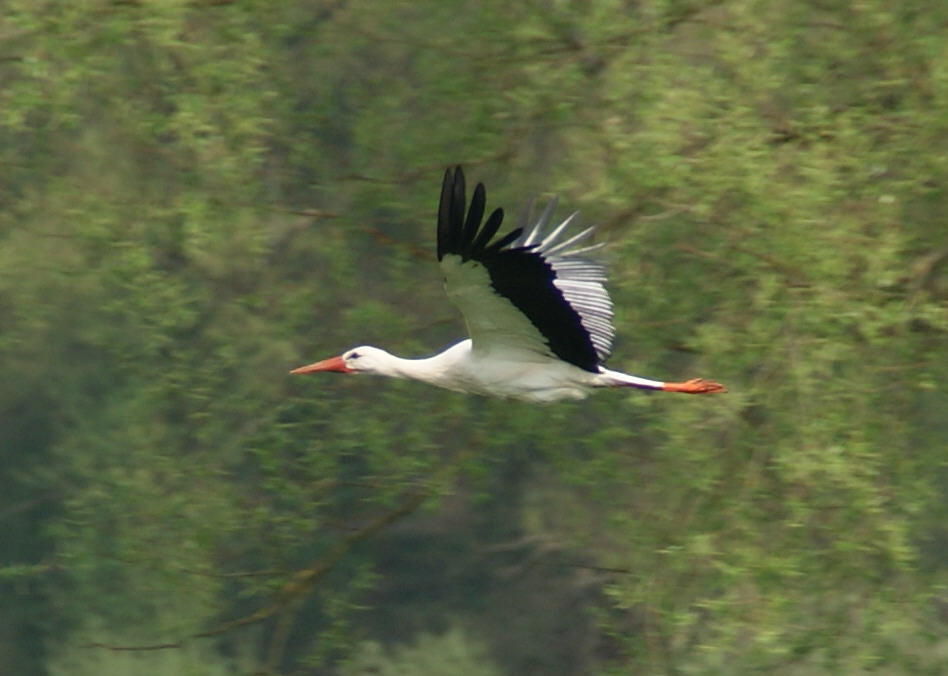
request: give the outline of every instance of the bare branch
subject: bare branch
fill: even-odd
[[[126,645],[117,645],[98,642],[90,642],[85,644],[84,647],[89,648],[101,648],[118,652],[147,651],[153,651],[174,648],[180,648],[184,644],[183,640],[170,643],[132,646]]]
[[[380,515],[366,525],[339,539],[328,551],[310,566],[297,571],[285,585],[273,602],[249,615],[226,622],[208,630],[195,633],[178,641],[140,645],[117,645],[100,642],[89,642],[84,645],[89,648],[101,648],[116,651],[148,651],[179,648],[189,640],[214,637],[269,619],[283,609],[288,609],[278,625],[268,652],[268,664],[280,661],[288,632],[296,615],[289,606],[301,603],[319,582],[345,555],[356,544],[373,536],[396,521],[412,513],[432,494],[445,478],[454,472],[476,448],[474,443],[456,454],[434,473],[426,483],[409,492],[398,507]]]

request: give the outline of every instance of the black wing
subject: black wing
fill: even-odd
[[[496,208],[481,227],[486,197],[483,184],[477,184],[466,214],[465,180],[461,167],[446,170],[438,213],[438,257],[445,274],[447,292],[465,317],[475,350],[481,351],[503,349],[548,353],[588,371],[598,372],[598,365],[610,355],[613,335],[611,302],[604,286],[605,270],[601,264],[576,255],[596,247],[572,248],[593,232],[590,228],[562,242],[558,238],[575,218],[574,214],[543,238],[542,233],[552,214],[556,201],[551,202],[533,227],[527,230],[528,213],[523,220],[524,225],[491,242],[502,224],[503,211]]]

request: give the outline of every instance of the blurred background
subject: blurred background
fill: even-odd
[[[645,0],[193,1],[105,0],[65,3],[7,0],[0,10],[0,657],[3,672],[22,676],[308,674],[939,674],[948,672],[948,227],[948,4],[917,0]],[[457,163],[488,188],[488,207],[505,206],[511,226],[530,195],[561,197],[561,216],[577,208],[606,243],[619,336],[610,366],[657,379],[715,378],[731,389],[718,398],[604,391],[586,401],[540,406],[463,396],[414,383],[350,377],[288,377],[287,370],[368,342],[409,357],[433,353],[464,335],[463,323],[443,294],[434,255],[435,216],[443,169]]]

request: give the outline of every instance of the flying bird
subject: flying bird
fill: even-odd
[[[404,359],[372,346],[358,346],[340,355],[292,370],[293,374],[324,372],[363,373],[418,380],[455,391],[541,402],[584,398],[591,389],[625,387],[695,394],[727,391],[720,383],[699,378],[681,382],[662,382],[607,369],[603,364],[610,355],[614,337],[612,304],[605,286],[605,266],[586,255],[602,245],[585,245],[594,227],[566,236],[578,213],[574,213],[547,232],[557,201],[554,197],[531,226],[532,201],[515,229],[495,239],[505,213],[498,207],[484,220],[486,192],[483,184],[478,182],[468,207],[463,170],[459,167],[445,172],[437,218],[437,253],[447,294],[463,315],[470,337],[433,356],[419,359]]]

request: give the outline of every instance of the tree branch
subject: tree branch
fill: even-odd
[[[342,537],[327,552],[311,565],[296,572],[284,586],[273,602],[251,614],[221,624],[208,630],[195,633],[176,641],[141,645],[118,645],[101,642],[89,642],[84,645],[88,648],[100,648],[116,651],[149,651],[179,648],[190,640],[214,637],[269,619],[283,609],[287,609],[276,630],[269,648],[267,662],[272,671],[281,659],[290,627],[296,615],[291,606],[302,602],[318,583],[356,544],[373,536],[396,521],[414,512],[434,491],[446,477],[454,472],[474,450],[476,445],[472,444],[456,454],[436,471],[425,484],[409,492],[398,507],[380,515],[366,525]]]

